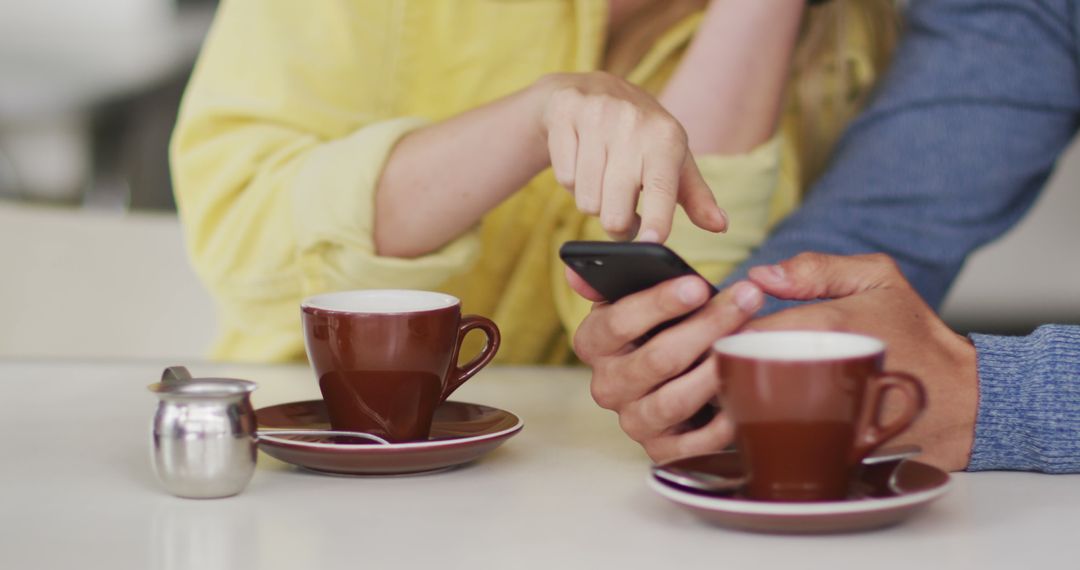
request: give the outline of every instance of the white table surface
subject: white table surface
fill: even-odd
[[[244,493],[229,499],[196,501],[171,497],[158,488],[148,461],[148,427],[157,400],[144,388],[157,379],[165,362],[0,361],[0,568],[277,569],[444,568],[810,568],[911,569],[1080,568],[1080,477],[1013,473],[959,474],[952,492],[919,516],[897,527],[865,534],[807,537],[754,535],[708,526],[651,492],[644,484],[649,460],[620,432],[614,415],[597,408],[588,397],[587,375],[583,370],[493,368],[481,373],[453,397],[508,408],[524,419],[525,430],[488,457],[466,468],[434,475],[382,479],[330,477],[303,472],[260,454],[257,473]],[[189,366],[196,376],[225,375],[258,381],[256,407],[318,395],[307,368],[196,364]]]

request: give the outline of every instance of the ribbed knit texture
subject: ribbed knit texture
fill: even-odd
[[[974,445],[968,470],[1028,470],[1055,473],[1080,472],[1080,326],[1045,325],[1026,337],[1008,337],[971,334],[977,350],[980,395]]]

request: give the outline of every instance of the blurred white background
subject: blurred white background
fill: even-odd
[[[960,330],[1025,334],[1040,323],[1080,323],[1080,144],[1074,142],[1062,158],[1046,189],[1027,216],[1008,234],[973,255],[943,305],[942,314],[949,323]]]
[[[0,0],[0,263],[0,357],[174,358],[178,361],[202,358],[214,332],[213,305],[190,271],[184,254],[169,181],[166,149],[181,91],[216,6],[214,0]],[[1041,322],[1080,322],[1080,258],[1076,225],[1080,209],[1080,147],[1073,148],[1031,214],[1009,236],[974,256],[943,308],[946,319],[960,329],[1023,334]]]
[[[0,263],[0,356],[110,358],[114,357],[202,359],[216,329],[212,303],[188,267],[174,210],[166,150],[182,89],[210,22],[216,2],[209,0],[0,0]]]
[[[165,148],[181,90],[212,17],[215,2],[203,0],[0,0],[0,196],[117,209],[172,209]]]

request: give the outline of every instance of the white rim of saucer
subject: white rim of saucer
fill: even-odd
[[[426,449],[453,446],[465,443],[473,443],[490,439],[495,439],[519,431],[523,428],[523,422],[518,416],[506,411],[518,420],[513,426],[493,433],[474,436],[469,436],[451,439],[442,439],[433,441],[383,444],[374,443],[364,444],[338,444],[300,441],[269,435],[260,435],[259,442],[268,441],[276,444],[300,447],[319,448],[358,451],[378,451]]]
[[[650,487],[664,497],[681,504],[707,510],[737,514],[795,516],[820,516],[869,512],[915,505],[933,500],[943,495],[950,490],[953,484],[953,477],[947,474],[946,482],[938,487],[906,495],[883,498],[868,498],[859,500],[802,503],[753,501],[720,497],[711,497],[685,492],[666,484],[649,473],[647,480]]]

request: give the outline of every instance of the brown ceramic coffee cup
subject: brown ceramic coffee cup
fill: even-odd
[[[428,439],[435,409],[455,390],[492,360],[499,347],[500,335],[497,326],[488,318],[472,315],[462,316],[460,300],[453,296],[435,292],[407,290],[362,290],[323,294],[306,299],[301,306],[307,354],[317,376],[333,429],[372,433],[395,443]],[[462,366],[457,366],[460,348],[467,332],[479,328],[488,338],[481,352]]]
[[[742,493],[749,499],[772,501],[811,501],[842,500],[849,496],[860,461],[878,446],[907,429],[926,405],[922,383],[907,373],[882,371],[885,349],[883,341],[863,335],[814,331],[746,333],[723,338],[712,345],[721,382],[722,408],[734,422],[736,444],[749,480]],[[888,423],[882,423],[885,395],[893,390],[900,404]]]

